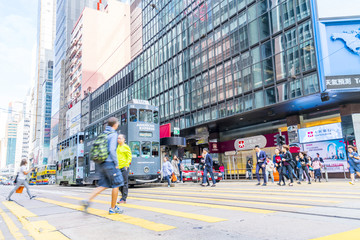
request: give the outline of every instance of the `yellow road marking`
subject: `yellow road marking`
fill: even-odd
[[[31,222],[26,218],[33,217],[37,217],[37,215],[31,212],[25,208],[13,202],[3,202],[3,203],[19,220],[22,224],[24,228],[28,231],[30,236],[31,236],[36,240],[44,240],[48,239],[61,240],[67,240],[70,238],[68,238],[60,232],[53,226],[46,221],[31,221]]]
[[[257,209],[248,208],[244,207],[228,206],[219,205],[215,204],[199,203],[185,201],[173,200],[154,199],[150,198],[129,197],[128,198],[130,199],[131,199],[156,202],[167,203],[178,204],[183,205],[187,205],[201,207],[215,208],[218,209],[231,210],[247,212],[256,213],[260,213],[264,214],[273,213],[277,211]],[[99,194],[102,196],[104,196],[108,197],[108,195]]]
[[[152,222],[144,219],[128,216],[129,215],[119,214],[109,215],[107,211],[93,208],[89,208],[88,211],[91,214],[106,218],[115,221],[117,221],[134,225],[139,226],[146,229],[158,232],[170,230],[176,228],[173,226]],[[80,211],[84,211],[83,210],[82,206],[64,202],[57,201],[49,199],[43,198],[37,198],[37,200],[57,205],[63,207],[72,209]]]
[[[4,235],[3,236],[1,229],[0,231],[0,240],[5,240]]]
[[[248,195],[232,194],[228,194],[218,193],[222,191],[210,192],[206,192],[207,195],[216,196],[239,197],[254,198],[268,199],[275,200],[286,200],[297,201],[302,202],[300,201],[311,202],[331,203],[340,203],[340,201],[331,201],[312,199],[302,199],[296,198],[276,197],[271,197],[255,195]],[[171,194],[171,193],[188,194],[193,194],[202,195],[204,194],[200,192],[202,191],[192,192],[177,191],[169,190],[171,191],[165,191]],[[147,191],[147,190],[144,192],[149,192],[154,193],[158,192],[160,193],[164,193],[164,191],[155,191],[157,190]],[[140,191],[136,191],[136,193],[141,193]],[[181,196],[176,196],[179,197]]]
[[[144,206],[137,205],[131,204],[124,204],[123,207],[130,208],[138,209],[142,210],[155,212],[164,214],[169,215],[180,217],[202,221],[212,223],[224,221],[228,220],[227,219],[197,214],[183,212],[172,210],[160,208]],[[109,201],[93,200],[93,202],[95,202],[109,205],[110,203]],[[69,196],[62,196],[65,198],[73,199],[78,200],[82,200],[82,198]]]
[[[25,239],[23,235],[19,232],[19,228],[18,228],[7,214],[1,209],[0,210],[0,214],[5,222],[9,230],[13,237],[17,240],[19,239],[20,240]]]
[[[360,235],[360,228],[357,228],[357,229],[345,232],[335,234],[327,236],[314,239],[312,240],[337,240],[341,239],[352,240],[358,240]]]
[[[236,193],[243,193],[248,194],[254,193],[259,194],[278,195],[298,196],[314,197],[337,198],[357,199],[360,199],[360,195],[359,197],[355,196],[342,196],[338,194],[337,195],[333,195],[313,194],[307,194],[293,193],[292,191],[282,192],[281,193],[277,192],[272,192],[270,191],[268,192],[264,190],[259,191],[258,189],[257,191],[253,190],[227,190],[217,189],[216,192]],[[178,188],[181,189],[190,190],[198,192],[214,192],[211,190],[204,190],[206,189],[201,190],[188,188],[189,189],[183,188]],[[148,191],[150,190],[145,190]]]
[[[312,190],[291,189],[275,189],[261,188],[261,192],[276,192],[295,193],[313,193],[317,194],[321,193],[330,194],[336,194],[355,195],[360,195],[360,192],[352,192],[332,191]],[[220,190],[221,191],[235,191],[233,192],[240,191],[259,191],[259,188],[240,188],[233,186],[235,187],[225,187],[219,186],[221,187],[216,188],[216,191]],[[198,187],[180,187],[180,189],[193,190],[198,190]],[[351,186],[347,183],[352,189],[355,186]],[[202,191],[206,190],[206,188],[204,189],[203,187]],[[328,184],[330,183],[326,183],[326,185]],[[298,186],[301,187],[302,185]],[[210,191],[212,190],[207,190]]]
[[[160,197],[163,196],[173,198],[178,198],[193,199],[200,200],[198,199],[204,200],[222,202],[241,203],[245,203],[257,205],[264,205],[277,206],[286,207],[305,208],[310,208],[313,206],[304,205],[281,203],[272,203],[264,202],[250,201],[246,201],[227,199],[207,198],[202,197],[200,198],[188,196],[174,196],[150,194],[137,193],[133,193],[131,194],[137,195],[156,196]]]

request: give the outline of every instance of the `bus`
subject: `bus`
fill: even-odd
[[[80,132],[58,143],[57,148],[57,156],[58,160],[56,163],[56,184],[63,185],[82,185],[84,178],[84,132]]]
[[[33,169],[30,175],[29,184],[30,185],[36,185],[37,176],[37,172],[35,168],[34,171]]]
[[[48,165],[40,166],[38,167],[35,175],[36,181],[36,185],[44,185],[51,184],[55,183],[56,175],[56,165],[50,164]]]
[[[85,132],[85,162],[86,166],[85,177],[85,183],[90,184],[95,184],[99,177],[96,164],[89,158],[92,144],[96,137],[103,132],[108,118],[111,117],[117,117],[119,120],[119,124],[118,133],[124,134],[126,137],[126,142],[132,150],[132,162],[129,171],[129,186],[147,183],[156,182],[160,180],[160,169],[161,165],[160,158],[159,114],[158,107],[150,105],[149,101],[141,100],[130,100],[128,104],[114,113],[102,118],[86,127]]]

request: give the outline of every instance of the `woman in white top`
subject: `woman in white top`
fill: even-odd
[[[25,159],[24,158],[21,162],[20,166],[20,170],[18,174],[16,185],[9,195],[5,200],[12,201],[11,197],[14,192],[22,185],[24,185],[26,189],[30,199],[34,198],[35,196],[30,194],[29,186],[26,180],[26,176],[34,169],[27,170],[27,160]]]

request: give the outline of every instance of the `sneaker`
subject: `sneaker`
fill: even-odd
[[[206,187],[208,185],[202,184],[201,185],[202,187]]]
[[[267,186],[267,184],[265,183],[263,183],[262,186]]]
[[[7,197],[6,200],[7,201],[13,201],[11,198]]]
[[[118,206],[117,207],[116,205],[114,209],[116,213],[121,214],[125,211],[124,210],[119,208]]]
[[[354,185],[354,182],[351,182],[350,180],[349,184]]]
[[[308,183],[309,184],[311,184],[310,180]]]
[[[116,203],[121,204],[126,204],[126,201],[121,199]]]
[[[30,200],[36,197],[35,195],[34,195],[30,197]]]
[[[168,185],[168,189],[169,188],[172,186]]]
[[[216,184],[214,184],[210,187],[216,187]]]
[[[298,180],[297,184],[301,184],[300,180],[299,182]]]
[[[257,186],[261,185],[260,184],[260,182],[255,185]]]
[[[81,203],[82,207],[83,205],[84,211],[85,212],[87,213],[88,211],[88,207],[89,209],[90,202],[86,200],[82,200]]]

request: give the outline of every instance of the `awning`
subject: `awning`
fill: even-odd
[[[186,145],[186,139],[183,137],[168,137],[164,138],[161,138],[160,141],[160,145],[162,146],[166,145],[167,146],[178,146],[185,147]]]

